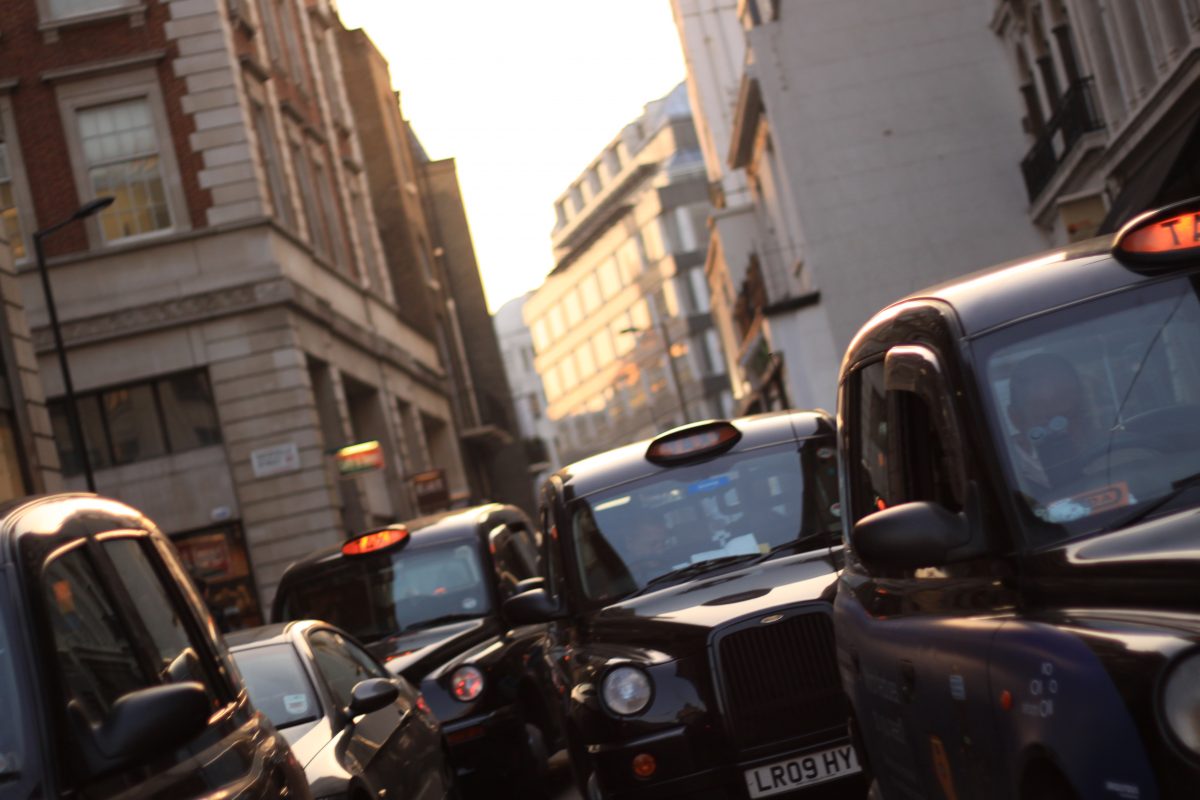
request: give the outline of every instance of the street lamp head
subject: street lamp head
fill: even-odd
[[[83,205],[72,215],[71,219],[76,220],[88,217],[98,212],[112,204],[115,199],[113,196],[103,196],[95,199]]]

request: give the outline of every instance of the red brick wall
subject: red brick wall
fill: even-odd
[[[40,78],[47,71],[98,61],[131,57],[141,53],[165,50],[168,56],[156,65],[175,152],[178,161],[192,227],[203,227],[206,209],[212,205],[210,193],[199,186],[197,174],[201,168],[200,157],[192,152],[187,139],[194,130],[192,119],[184,113],[180,101],[186,91],[185,80],[174,78],[170,64],[177,54],[166,38],[164,26],[169,14],[164,4],[155,0],[147,2],[144,24],[134,27],[126,17],[59,28],[57,42],[47,42],[38,27],[39,17],[35,0],[4,0],[3,38],[0,42],[0,80],[15,78],[19,81],[11,96],[24,169],[33,199],[37,227],[52,224],[70,215],[80,203],[54,87]],[[48,256],[86,250],[87,244],[83,226],[71,226],[47,241]]]

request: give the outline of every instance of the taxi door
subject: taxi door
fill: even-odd
[[[67,792],[94,798],[133,794],[144,797],[253,796],[294,792],[307,797],[307,785],[287,746],[233,683],[226,657],[200,610],[200,602],[168,544],[141,530],[112,529],[90,536],[60,538],[58,549],[25,562],[37,565],[29,583],[44,616],[39,632],[43,661],[50,657],[45,679],[54,683],[52,707],[63,724],[59,734],[60,767]],[[198,732],[174,749],[167,748],[147,758],[113,756],[105,752],[110,741],[97,740],[113,723],[120,702],[128,703],[142,690],[191,681],[203,688],[208,713]],[[179,741],[177,729],[189,724],[176,718],[163,721],[161,739]],[[94,530],[108,527],[103,521],[92,521]]]
[[[987,550],[974,541],[940,565],[903,568],[864,562],[851,534],[847,566],[841,577],[835,607],[840,669],[854,709],[853,725],[871,770],[886,797],[983,798],[998,796],[995,731],[986,666],[991,640],[1011,607],[1011,593],[993,572]],[[848,533],[875,514],[907,504],[931,507],[953,519],[978,518],[983,500],[980,480],[965,453],[951,394],[945,385],[939,353],[926,345],[900,345],[857,367],[842,384],[843,488],[849,497],[846,522]]]

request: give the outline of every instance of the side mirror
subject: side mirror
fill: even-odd
[[[534,576],[520,581],[514,586],[515,590],[514,594],[519,594],[534,589],[540,589],[545,587],[545,578],[540,576]]]
[[[117,699],[105,719],[98,725],[92,724],[76,701],[69,703],[68,711],[81,740],[81,746],[89,771],[97,775],[140,764],[179,747],[198,735],[207,727],[210,711],[209,698],[203,686],[196,682],[184,682],[151,687],[129,693]]]
[[[851,545],[863,561],[891,567],[912,568],[940,565],[972,554],[959,551],[971,543],[970,526],[965,516],[951,512],[939,505],[928,502],[911,502],[877,512],[859,521],[851,531]]]
[[[536,588],[511,597],[503,603],[503,612],[506,618],[513,624],[518,625],[548,622],[562,616],[557,606],[543,588]]]
[[[353,686],[351,694],[351,702],[348,709],[348,715],[352,718],[362,714],[368,714],[383,708],[396,701],[399,695],[399,689],[395,684],[385,678],[371,678],[359,682]]]

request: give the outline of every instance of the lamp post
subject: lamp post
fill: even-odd
[[[72,439],[80,458],[88,490],[95,493],[95,483],[78,413],[74,391],[43,251],[42,240],[69,224],[95,214],[113,203],[114,197],[106,196],[90,201],[75,211],[69,218],[33,233],[33,239],[37,264],[64,385],[64,400]]]
[[[665,320],[658,322],[656,326],[662,338],[664,347],[666,360],[669,368],[677,400],[681,414],[681,424],[686,424],[688,420],[687,408],[682,386],[675,363],[672,351],[673,343],[669,335]],[[635,326],[631,326],[620,330],[621,334],[632,333],[642,333],[642,329]]]

